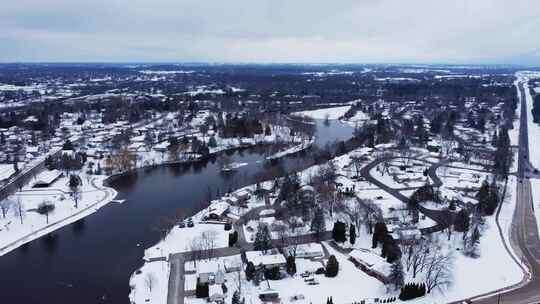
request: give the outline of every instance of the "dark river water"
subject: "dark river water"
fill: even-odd
[[[71,304],[100,303],[129,303],[129,276],[143,264],[142,258],[144,249],[154,245],[161,237],[156,228],[160,218],[166,216],[172,216],[177,208],[187,208],[196,210],[208,196],[208,187],[215,194],[218,188],[224,190],[254,183],[254,175],[264,170],[263,160],[266,148],[255,148],[234,152],[231,157],[234,161],[250,163],[231,176],[221,175],[217,163],[210,162],[187,165],[160,167],[150,170],[145,170],[118,179],[111,184],[119,193],[117,198],[127,200],[124,204],[111,203],[85,219],[56,231],[53,235],[36,240],[0,258],[0,304],[30,304],[67,303]],[[320,146],[339,140],[345,140],[351,137],[352,128],[334,121],[328,127],[318,120],[316,133],[317,139],[316,144]],[[283,160],[283,167],[288,171],[306,166],[309,158],[309,152],[305,156],[300,155],[288,157]]]

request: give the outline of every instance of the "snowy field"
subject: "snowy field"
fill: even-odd
[[[527,117],[529,143],[530,161],[534,167],[540,169],[540,144],[538,144],[537,139],[540,138],[540,125],[533,122],[533,118],[531,113],[533,106],[533,99],[530,92],[529,88],[525,84],[525,94],[528,114]]]
[[[519,131],[521,112],[521,102],[517,102],[517,107],[515,113],[515,119],[513,123],[513,129],[509,130],[508,132],[511,143],[511,145],[516,146],[519,144]],[[519,81],[517,79],[514,83],[518,92],[518,96],[521,96],[519,92],[518,85]]]
[[[309,117],[313,119],[326,119],[327,117],[332,120],[336,120],[340,118],[349,110],[351,106],[344,106],[340,107],[336,107],[320,109],[308,111],[304,111],[292,113],[292,114],[296,115],[305,116]]]

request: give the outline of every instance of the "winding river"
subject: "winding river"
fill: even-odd
[[[249,163],[231,176],[220,174],[217,163],[207,162],[188,165],[166,166],[138,172],[116,179],[111,185],[120,193],[117,198],[127,200],[122,204],[112,203],[85,219],[56,231],[53,235],[36,240],[0,258],[0,302],[18,304],[45,304],[68,303],[78,304],[111,303],[129,303],[128,297],[129,291],[128,281],[131,274],[142,265],[143,250],[159,241],[160,233],[156,228],[160,217],[173,215],[176,209],[180,207],[196,210],[208,196],[210,186],[214,196],[218,189],[222,191],[254,183],[254,176],[264,170],[265,147],[235,151],[231,156],[234,161]],[[328,126],[317,120],[316,145],[321,146],[339,140],[345,140],[351,137],[352,128],[335,120]],[[295,156],[290,156],[282,160],[285,170],[300,169],[310,164],[308,158],[300,153]]]

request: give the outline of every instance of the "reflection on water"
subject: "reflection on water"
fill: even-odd
[[[71,225],[72,227],[73,233],[76,235],[81,235],[84,233],[85,227],[85,218],[81,219]]]
[[[47,252],[52,253],[57,249],[58,245],[58,235],[55,233],[51,233],[41,238],[42,244],[45,246],[43,246]]]
[[[147,168],[111,181],[111,185],[120,193],[118,199],[126,199],[124,204],[110,204],[92,215],[41,239],[0,258],[0,275],[0,279],[1,303],[22,303],[26,304],[61,303],[93,304],[98,303],[128,303],[129,277],[143,262],[144,249],[153,245],[162,237],[158,227],[160,218],[173,217],[178,213],[192,213],[206,205],[208,201],[239,187],[280,176],[286,172],[298,170],[312,164],[311,151],[303,152],[279,161],[265,162],[265,157],[273,153],[271,146],[263,146],[228,153],[232,161],[249,163],[230,174],[222,174],[215,157],[196,163]],[[320,145],[349,138],[353,129],[334,122],[328,127],[318,126],[316,144]],[[72,288],[59,287],[58,282],[70,282]]]

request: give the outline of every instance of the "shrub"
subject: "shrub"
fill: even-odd
[[[339,271],[339,264],[335,256],[333,255],[331,255],[328,260],[327,265],[326,263],[325,276],[328,277],[336,277]]]
[[[409,283],[405,285],[404,285],[401,289],[399,297],[400,300],[404,301],[424,296],[426,293],[426,289],[425,284]]]

